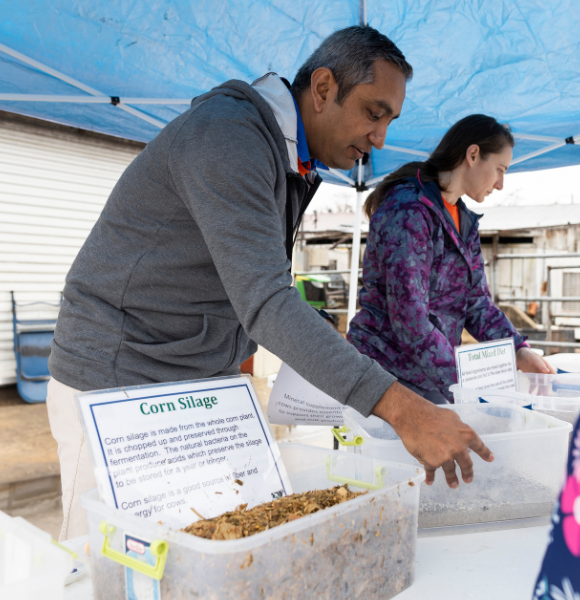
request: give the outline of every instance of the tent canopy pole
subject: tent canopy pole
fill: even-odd
[[[358,160],[358,175],[357,198],[355,213],[355,221],[352,242],[351,267],[350,273],[349,294],[347,321],[347,331],[351,320],[355,316],[357,299],[358,285],[358,279],[360,256],[362,215],[363,177],[363,167],[362,160]]]
[[[359,22],[360,26],[366,26],[368,25],[367,14],[367,7],[366,0],[360,0],[359,3]]]

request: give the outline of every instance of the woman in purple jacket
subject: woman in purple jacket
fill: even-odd
[[[472,114],[453,125],[427,161],[408,163],[384,179],[367,199],[365,209],[371,221],[363,265],[363,286],[359,298],[361,310],[351,322],[348,339],[361,352],[377,360],[384,368],[398,377],[400,383],[436,403],[445,403],[452,398],[448,387],[457,381],[454,348],[461,344],[461,333],[464,328],[479,341],[514,337],[517,365],[522,371],[546,373],[554,372],[529,346],[500,309],[493,304],[486,280],[478,230],[478,216],[467,208],[461,198],[464,194],[481,204],[494,189],[502,190],[504,175],[511,161],[514,140],[509,130],[491,117]]]

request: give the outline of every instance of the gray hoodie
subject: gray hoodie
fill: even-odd
[[[309,187],[289,159],[295,152],[290,128],[276,120],[276,94],[267,94],[268,81],[257,88],[240,81],[229,81],[193,101],[190,109],[166,126],[129,166],[112,192],[98,220],[68,273],[63,301],[50,356],[50,368],[53,378],[74,388],[85,390],[212,377],[237,373],[241,363],[255,352],[257,342],[271,351],[318,388],[340,401],[367,415],[395,379],[370,358],[359,353],[302,299],[292,283],[286,247],[286,205],[290,204],[294,227]]]

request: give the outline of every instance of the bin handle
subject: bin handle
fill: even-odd
[[[330,428],[334,436],[342,446],[359,446],[363,444],[364,440],[362,436],[358,435],[354,437],[353,441],[349,442],[344,439],[341,434],[346,433],[351,430],[344,425],[339,428]]]
[[[73,558],[76,561],[78,557],[77,553],[63,545],[53,539],[51,539],[52,544],[53,544],[70,554]]]
[[[167,542],[163,540],[155,540],[151,542],[150,549],[153,555],[157,557],[157,563],[154,565],[148,565],[144,562],[111,548],[108,537],[108,535],[115,531],[115,527],[107,524],[107,521],[102,521],[99,527],[100,532],[105,536],[101,553],[104,556],[124,566],[157,580],[162,579],[169,549]]]
[[[377,466],[375,470],[375,475],[377,480],[377,484],[375,484],[363,481],[335,475],[330,473],[331,456],[326,456],[326,467],[327,479],[333,482],[352,485],[353,486],[375,491],[383,488],[383,481],[384,467]]]

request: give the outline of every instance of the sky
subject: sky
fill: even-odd
[[[580,203],[580,166],[555,169],[511,174],[507,172],[504,182],[504,189],[500,191],[496,190],[480,205],[468,198],[464,198],[469,208],[482,212],[488,207],[503,206],[517,206]],[[356,203],[356,192],[350,188],[323,183],[309,207],[306,213],[321,212],[338,212],[353,211]]]

